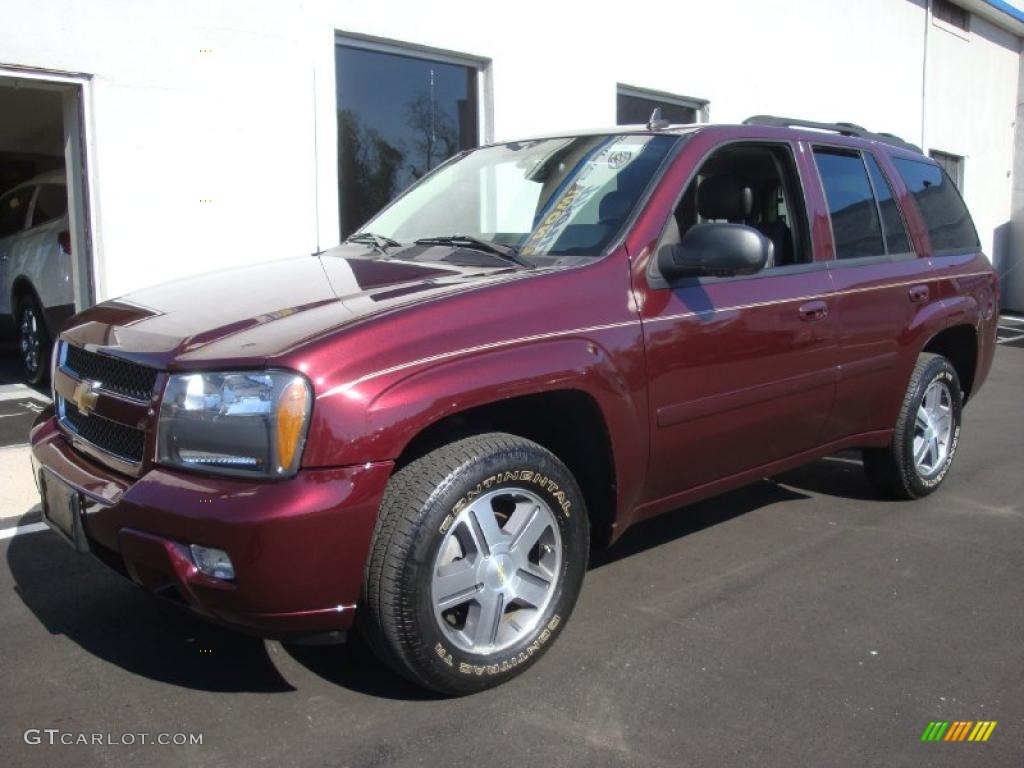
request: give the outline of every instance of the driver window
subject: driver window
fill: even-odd
[[[717,150],[706,160],[680,200],[662,238],[661,245],[678,243],[693,225],[710,221],[717,221],[743,224],[754,228],[774,243],[773,256],[764,269],[811,262],[812,257],[801,191],[792,155],[787,146],[777,145],[736,144]]]

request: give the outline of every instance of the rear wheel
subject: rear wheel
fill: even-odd
[[[536,443],[511,435],[495,433],[465,438],[438,449],[398,470],[390,482],[382,506],[366,576],[360,622],[369,644],[385,662],[414,682],[444,693],[459,695],[494,686],[524,671],[546,650],[569,617],[581,587],[589,550],[589,532],[583,498],[572,475],[554,455]]]
[[[44,321],[42,311],[34,297],[28,293],[17,298],[16,315],[19,351],[25,377],[28,383],[35,385],[43,384],[47,380],[51,340]]]
[[[961,425],[962,392],[956,370],[945,357],[927,353],[920,356],[911,377],[890,446],[882,449],[868,449],[864,451],[864,465],[870,480],[886,495],[903,499],[915,499],[930,494],[942,483],[952,463],[958,444]]]

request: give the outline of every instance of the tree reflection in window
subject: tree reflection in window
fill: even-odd
[[[348,236],[410,184],[459,151],[478,145],[477,68],[411,56],[338,44],[336,54],[338,126],[339,206],[342,238]]]

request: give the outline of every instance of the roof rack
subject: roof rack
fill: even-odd
[[[921,148],[890,133],[882,132],[877,133],[869,131],[861,126],[847,122],[828,123],[767,115],[755,115],[743,121],[744,125],[759,125],[781,127],[800,127],[833,132],[843,135],[876,141],[922,154]]]

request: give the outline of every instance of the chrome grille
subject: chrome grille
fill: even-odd
[[[118,423],[94,414],[85,415],[71,402],[62,397],[57,397],[58,411],[61,424],[72,433],[103,451],[125,461],[135,464],[141,463],[145,449],[146,435],[145,431]]]
[[[90,352],[66,343],[61,359],[61,366],[78,378],[98,382],[101,389],[143,402],[148,402],[153,396],[158,372],[152,368],[103,354]]]

